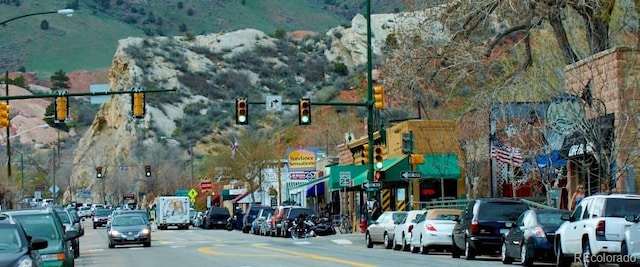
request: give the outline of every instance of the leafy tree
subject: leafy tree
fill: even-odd
[[[187,30],[187,28],[186,24],[182,23],[179,27],[179,31],[182,32],[186,32]]]

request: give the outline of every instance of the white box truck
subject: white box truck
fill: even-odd
[[[188,229],[190,224],[190,199],[186,196],[163,196],[156,198],[156,223],[159,230],[166,230],[168,227],[175,226],[179,229]]]

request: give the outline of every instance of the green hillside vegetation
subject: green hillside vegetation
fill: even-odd
[[[348,25],[355,14],[363,12],[365,1],[353,0],[263,0],[257,1],[235,0],[129,1],[87,0],[83,1],[75,0],[0,0],[0,22],[21,15],[67,8],[74,8],[75,12],[72,17],[65,17],[55,14],[32,16],[13,21],[0,29],[3,39],[0,49],[0,70],[37,72],[41,77],[48,77],[56,70],[63,69],[68,72],[80,70],[101,70],[108,69],[119,40],[130,37],[173,36],[194,35],[251,28],[257,29],[271,35],[278,29],[287,31],[302,30],[310,30],[323,34],[331,28],[343,25]],[[396,12],[402,10],[402,0],[372,0],[373,13]],[[45,20],[49,29],[42,29],[41,24]]]

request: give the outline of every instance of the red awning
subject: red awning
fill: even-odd
[[[250,193],[247,191],[239,195],[232,200],[232,203],[235,203]]]

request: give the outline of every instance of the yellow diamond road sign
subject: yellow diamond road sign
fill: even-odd
[[[196,190],[192,189],[188,192],[188,196],[192,199],[196,199],[195,198],[198,194]]]

